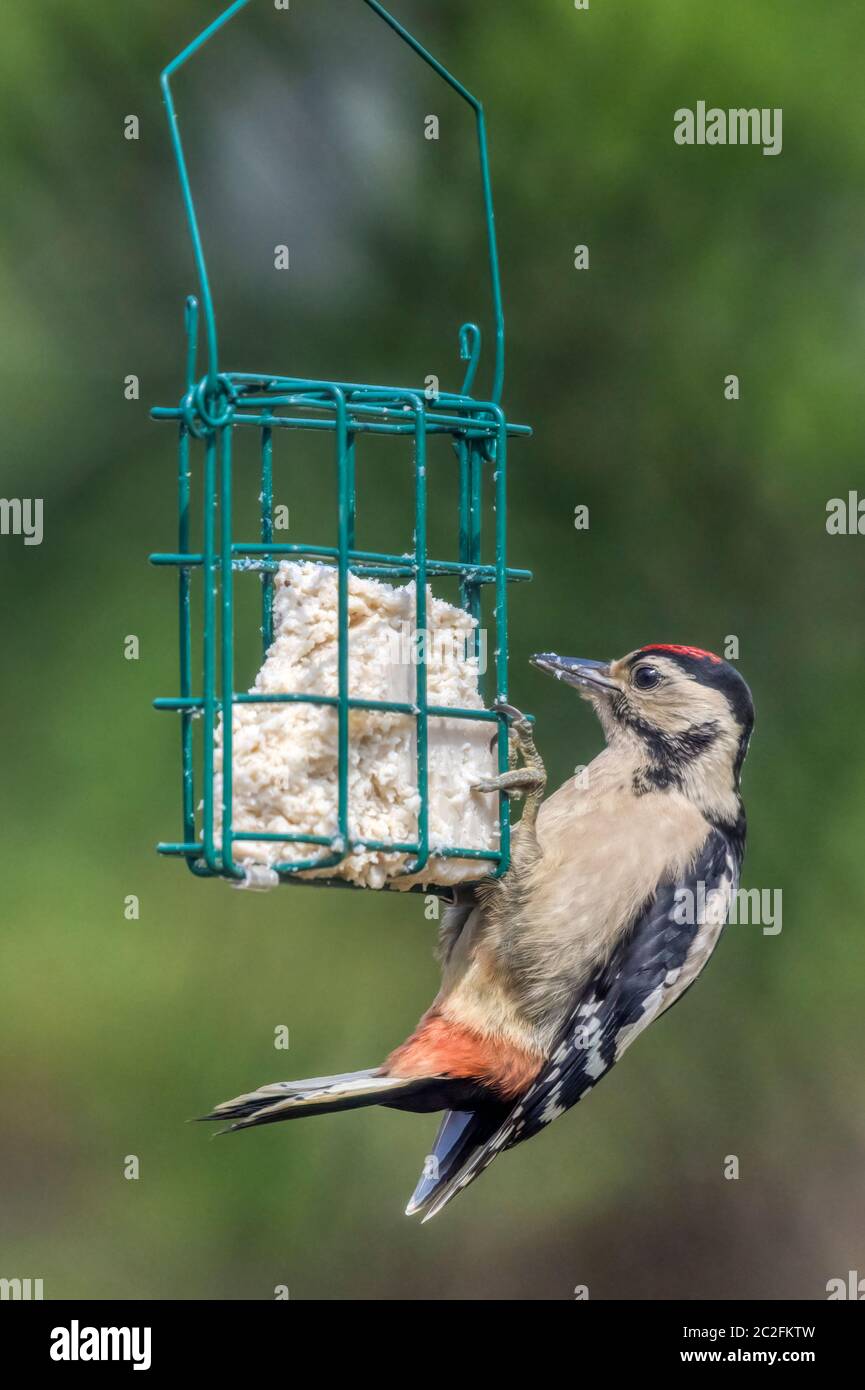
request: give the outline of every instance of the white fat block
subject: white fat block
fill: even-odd
[[[338,720],[336,707],[296,703],[235,705],[233,716],[233,823],[235,831],[334,836],[338,833]],[[490,721],[429,717],[429,827],[432,852],[426,868],[413,877],[400,877],[412,855],[358,848],[336,868],[301,871],[303,877],[337,876],[362,886],[450,885],[485,876],[491,869],[489,861],[435,857],[436,846],[498,850],[498,796],[471,790],[474,784],[497,773],[497,758],[489,746],[497,726]],[[338,695],[338,580],[335,568],[317,563],[285,561],[274,575],[274,637],[252,692]],[[410,714],[352,709],[349,714],[349,830],[352,837],[381,841],[418,842],[417,720]],[[415,627],[415,584],[398,587],[370,578],[349,574],[349,695],[357,698],[415,703],[418,668],[413,656]],[[473,637],[476,623],[465,611],[434,597],[427,589],[426,662],[428,704],[482,710]],[[262,884],[269,878],[256,870],[328,854],[327,846],[249,840],[234,843],[234,860]],[[222,792],[222,722],[216,734],[214,793],[218,834]]]

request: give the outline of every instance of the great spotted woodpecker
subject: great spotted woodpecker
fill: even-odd
[[[307,1115],[377,1104],[414,1112],[445,1110],[434,1147],[406,1212],[429,1219],[482,1172],[497,1154],[532,1136],[582,1098],[607,1073],[638,1034],[681,997],[701,972],[718,942],[737,883],[745,845],[745,816],[740,794],[740,776],[753,724],[753,704],[747,684],[730,664],[698,648],[663,644],[647,646],[611,663],[539,654],[533,665],[576,689],[595,706],[607,746],[583,772],[544,800],[546,774],[527,719],[507,707],[521,764],[477,789],[526,796],[507,875],[459,893],[443,917],[440,933],[442,988],[411,1036],[378,1067],[359,1072],[270,1085],[219,1105],[206,1119],[227,1120],[232,1131]]]

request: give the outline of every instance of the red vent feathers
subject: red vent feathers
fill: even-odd
[[[404,1077],[443,1077],[473,1079],[498,1092],[503,1098],[511,1099],[528,1088],[540,1070],[543,1059],[539,1054],[532,1053],[504,1039],[486,1035],[442,1017],[434,1007],[428,1011],[408,1040],[390,1054],[381,1070],[384,1075]]]

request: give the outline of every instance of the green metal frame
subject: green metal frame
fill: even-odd
[[[235,861],[233,846],[243,840],[310,844],[319,852],[301,861],[273,865],[281,880],[350,887],[339,878],[297,879],[300,870],[334,868],[357,847],[412,855],[404,875],[422,872],[431,856],[486,860],[486,877],[503,875],[510,862],[509,799],[500,794],[500,846],[494,851],[429,844],[428,720],[438,715],[497,724],[498,766],[504,772],[508,758],[507,718],[502,711],[461,709],[428,705],[425,665],[418,662],[415,704],[360,699],[349,696],[348,573],[416,581],[416,629],[426,630],[427,582],[437,576],[458,576],[461,605],[480,622],[482,587],[495,586],[495,699],[505,702],[508,694],[507,583],[531,578],[530,572],[507,567],[506,557],[508,437],[532,433],[526,426],[508,424],[500,403],[504,379],[505,334],[483,106],[375,0],[362,1],[472,107],[476,117],[495,331],[495,361],[490,399],[478,400],[471,395],[480,359],[481,333],[475,324],[465,323],[459,333],[460,357],[467,365],[461,391],[429,395],[423,390],[220,370],[215,312],[204,253],[170,82],[175,73],[252,0],[237,0],[165,68],[161,81],[201,295],[186,301],[186,389],[178,407],[152,409],[152,417],[179,423],[178,551],[151,555],[152,564],[177,567],[179,578],[180,696],[155,700],[156,708],[180,713],[182,768],[182,841],[158,844],[159,853],[183,857],[194,874],[243,880],[247,874]],[[335,836],[237,832],[232,823],[232,705],[250,703],[302,702],[336,707],[338,736],[338,812]],[[338,695],[244,694],[234,691],[234,575],[238,569],[262,574],[262,634],[265,653],[273,640],[273,573],[285,557],[308,558],[335,566],[338,576]],[[361,840],[350,835],[348,788],[349,710],[388,710],[414,716],[417,728],[418,830],[416,842]],[[333,433],[338,494],[337,546],[285,544],[273,540],[273,440],[279,430],[313,430]],[[355,548],[356,453],[363,435],[407,436],[412,443],[415,508],[414,555],[369,552]],[[451,438],[459,472],[459,559],[433,561],[427,554],[427,440],[438,433]],[[232,520],[232,443],[235,428],[260,431],[260,468],[254,481],[260,495],[260,535],[256,541],[235,541]],[[203,575],[203,688],[194,690],[191,602],[193,575]],[[189,550],[193,455],[203,451],[203,550]],[[490,565],[481,561],[484,470],[493,470],[495,557]],[[213,785],[215,738],[221,714],[223,763],[221,830],[217,836]],[[200,716],[203,723],[202,815],[197,819],[192,721]],[[207,357],[206,375],[197,378],[199,328],[202,315]]]

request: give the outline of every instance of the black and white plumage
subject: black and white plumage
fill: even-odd
[[[475,1135],[460,1126],[461,1151],[450,1142],[439,1148],[438,1181],[421,1180],[410,1210],[423,1211],[429,1220],[452,1198],[477,1178],[499,1153],[527,1140],[580,1101],[606,1075],[637,1036],[685,993],[708,961],[725,925],[732,897],[738,885],[741,847],[713,828],[685,881],[663,883],[608,959],[585,984],[545,1066],[497,1125],[491,1125],[491,1114],[481,1114]],[[702,911],[690,910],[700,899],[705,903]],[[448,1138],[448,1116],[441,1131]]]
[[[745,841],[745,819],[738,785],[754,719],[750,692],[734,667],[696,648],[659,645],[640,649],[615,663],[589,662],[546,653],[532,662],[577,689],[595,705],[608,745],[580,778],[544,800],[546,775],[527,720],[510,710],[523,765],[479,787],[480,794],[503,789],[526,797],[507,875],[460,896],[441,924],[442,987],[413,1034],[378,1069],[303,1082],[278,1083],[219,1106],[209,1118],[226,1118],[231,1128],[246,1128],[296,1116],[374,1104],[412,1111],[445,1110],[437,1138],[407,1211],[429,1219],[477,1177],[498,1154],[530,1138],[577,1103],[609,1072],[633,1040],[683,995],[703,969],[718,942],[737,888]]]

